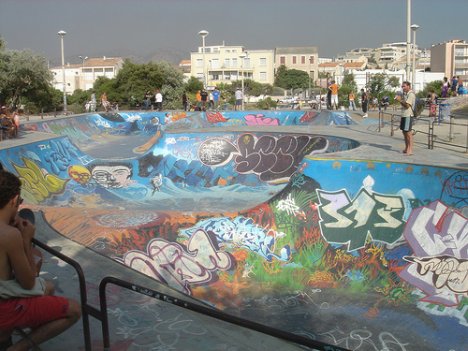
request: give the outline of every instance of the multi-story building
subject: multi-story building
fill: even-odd
[[[312,81],[315,81],[318,77],[318,68],[319,62],[318,51],[317,47],[279,47],[275,49],[275,69],[277,69],[283,65],[287,67],[285,68],[292,69],[301,70],[307,72]]]
[[[87,90],[92,88],[97,78],[101,76],[107,77],[111,79],[115,77],[123,64],[123,58],[113,58],[103,57],[101,58],[89,58],[83,59],[82,63],[78,64],[66,64],[64,68],[65,74],[65,78],[66,94],[72,94],[76,89]],[[63,90],[63,71],[61,66],[49,69],[53,75],[53,86],[57,89],[61,91]]]
[[[463,40],[453,40],[446,42],[433,45],[431,49],[431,71],[437,71],[444,72],[446,77],[459,76],[464,81],[468,80],[468,44]]]
[[[247,52],[243,46],[227,46],[223,45],[199,47],[197,52],[191,52],[191,75],[205,82],[206,86],[214,86],[220,83],[228,83],[245,79],[251,79],[259,83],[274,84],[274,50],[248,50]]]

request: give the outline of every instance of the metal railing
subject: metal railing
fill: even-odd
[[[83,333],[84,339],[85,351],[91,351],[91,338],[89,316],[93,317],[100,321],[102,326],[103,346],[105,351],[110,351],[110,342],[109,321],[108,317],[106,287],[109,284],[113,284],[143,295],[158,299],[161,301],[211,317],[232,324],[300,345],[305,346],[320,351],[349,351],[348,349],[314,340],[300,335],[274,328],[255,322],[228,314],[221,311],[178,298],[129,282],[113,277],[106,277],[102,279],[99,285],[99,290],[100,310],[88,304],[87,295],[86,282],[83,271],[79,263],[69,257],[34,238],[33,239],[33,244],[64,261],[73,267],[78,275],[80,299],[82,312]]]
[[[336,346],[320,342],[303,336],[267,326],[253,321],[237,317],[212,308],[197,304],[191,302],[183,299],[173,297],[169,295],[131,283],[122,280],[114,277],[106,277],[102,279],[99,288],[99,292],[101,307],[101,312],[103,316],[102,323],[103,330],[104,348],[105,351],[110,350],[109,324],[107,314],[107,309],[106,288],[107,284],[114,284],[133,291],[159,300],[168,303],[229,323],[265,334],[316,350],[323,351],[348,351],[350,350]]]
[[[438,146],[442,147],[443,146],[462,151],[463,152],[468,154],[468,117],[455,114],[450,114],[441,118],[440,113],[437,117],[422,116],[415,119],[413,127],[413,135],[422,134],[427,136],[427,140],[426,144],[428,149],[433,149]],[[390,130],[390,135],[394,136],[395,131],[399,129],[401,114],[391,113],[380,111],[379,114],[379,125],[378,130],[380,133],[386,124],[386,120],[389,120]],[[456,133],[460,134],[464,134],[464,136],[456,137]],[[456,128],[459,132],[455,133]]]
[[[33,244],[48,252],[52,255],[58,258],[72,266],[75,270],[78,276],[79,284],[80,301],[81,305],[82,314],[83,332],[84,339],[85,351],[91,351],[91,339],[89,319],[89,315],[101,320],[101,312],[92,306],[87,303],[87,294],[86,283],[83,271],[79,263],[67,256],[45,244],[35,238],[32,239]]]

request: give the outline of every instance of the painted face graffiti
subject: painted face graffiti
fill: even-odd
[[[127,187],[131,183],[131,179],[132,172],[129,166],[124,165],[108,166],[102,165],[98,165],[93,168],[91,173],[93,178],[97,183],[105,188],[109,188],[113,189]]]

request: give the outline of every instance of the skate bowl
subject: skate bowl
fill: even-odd
[[[327,343],[354,350],[399,349],[404,350],[461,350],[465,348],[468,328],[467,300],[468,286],[468,172],[464,169],[379,160],[377,155],[370,155],[368,160],[353,160],[352,155],[362,144],[337,133],[314,134],[314,126],[347,126],[355,123],[345,114],[296,111],[248,111],[225,113],[121,113],[114,115],[94,114],[28,124],[25,129],[46,135],[43,140],[0,150],[3,167],[19,175],[24,183],[22,194],[29,206],[42,211],[49,225],[64,236],[187,295],[228,313]],[[289,126],[301,127],[304,132],[290,132]]]

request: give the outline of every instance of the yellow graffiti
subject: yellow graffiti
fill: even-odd
[[[24,192],[27,199],[35,203],[39,203],[54,194],[62,193],[68,180],[69,179],[62,179],[54,175],[42,172],[38,165],[31,160],[26,158],[22,158],[25,167],[14,164],[13,165],[17,172],[22,183],[22,191]]]

